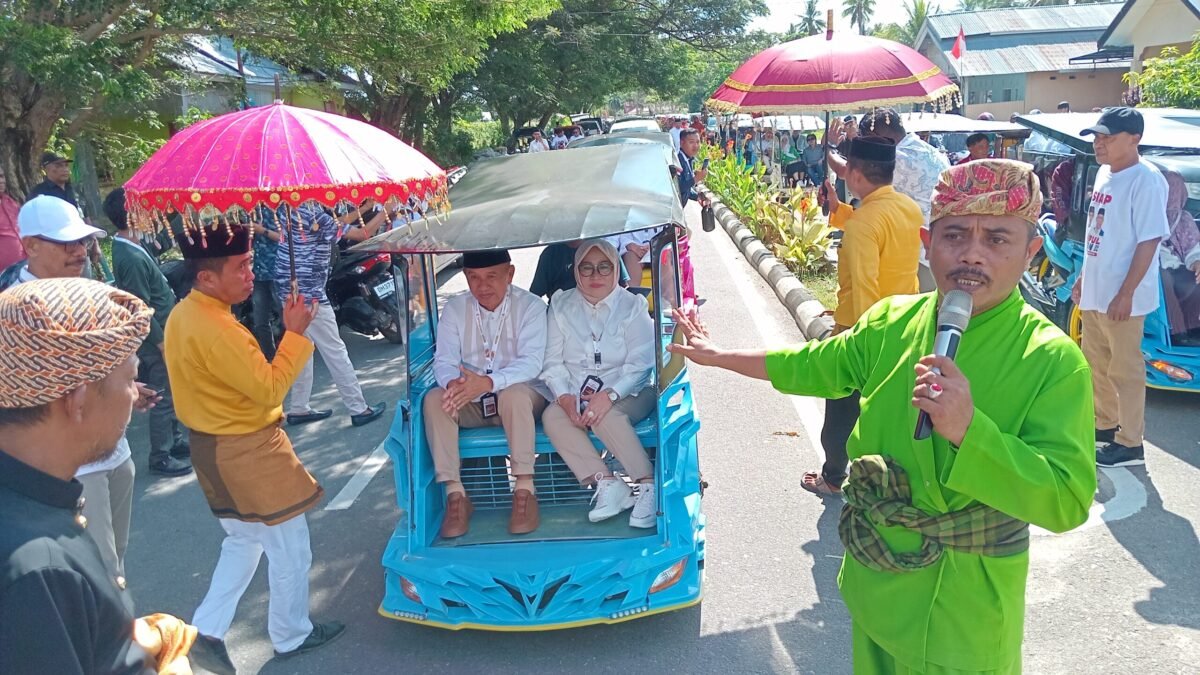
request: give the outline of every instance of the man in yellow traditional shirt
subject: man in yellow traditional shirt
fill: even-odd
[[[283,399],[315,348],[303,333],[316,314],[316,305],[298,296],[289,299],[282,314],[286,331],[271,362],[265,359],[253,334],[234,318],[230,307],[247,299],[253,290],[249,229],[238,225],[189,229],[178,242],[195,285],[169,316],[165,330],[165,356],[171,381],[185,383],[175,393],[176,413],[191,431],[192,464],[210,507],[226,534],[208,592],[192,618],[200,634],[193,650],[194,662],[219,675],[236,673],[223,641],[233,619],[237,604],[252,579],[263,552],[268,558],[270,592],[268,630],[278,658],[290,656],[321,647],[341,635],[346,627],[338,621],[315,625],[309,619],[308,575],[312,560],[309,532],[304,513],[317,505],[324,491],[302,465],[281,425]]]
[[[866,135],[851,139],[844,176],[850,192],[861,200],[857,209],[840,202],[828,180],[825,187],[829,198],[831,226],[844,231],[838,258],[838,304],[834,313],[835,335],[848,329],[873,305],[886,296],[918,293],[917,271],[921,245],[920,232],[924,218],[919,206],[913,199],[896,191],[892,186],[896,155],[895,142],[888,138]],[[857,392],[845,398],[826,400],[821,442],[827,458],[820,472],[806,472],[802,479],[802,488],[819,495],[840,495],[848,464],[846,444],[859,416],[859,396]]]

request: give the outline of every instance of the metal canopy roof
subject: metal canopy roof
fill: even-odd
[[[350,249],[355,251],[402,253],[444,253],[491,249],[513,249],[611,235],[685,222],[677,185],[660,143],[630,143],[510,156],[482,161],[473,166],[449,193],[453,208],[447,216],[429,218],[376,236]]]
[[[900,113],[906,132],[955,133],[972,133],[979,132],[1000,134],[1006,136],[1028,136],[1030,132],[1029,128],[1016,124],[1000,121],[984,121],[967,118],[960,115],[953,114],[910,112],[911,113]]]
[[[1069,62],[1073,65],[1081,65],[1101,63],[1109,63],[1118,62],[1122,63],[1131,61],[1133,57],[1133,46],[1125,46],[1123,47],[1108,47],[1070,58]]]
[[[1200,127],[1174,120],[1153,109],[1143,109],[1142,113],[1145,119],[1145,129],[1140,146],[1143,151],[1156,152],[1173,152],[1183,154],[1200,154]],[[1017,122],[1082,152],[1092,152],[1091,136],[1082,136],[1080,132],[1098,121],[1101,113],[1061,113],[1018,116]]]

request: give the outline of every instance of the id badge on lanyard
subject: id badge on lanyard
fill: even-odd
[[[495,336],[490,336],[484,329],[480,306],[476,301],[475,306],[475,312],[476,324],[483,344],[486,367],[485,374],[490,376],[494,371],[495,362],[504,324],[509,308],[509,300],[507,296],[499,309],[500,313]],[[498,398],[496,393],[490,391],[479,398],[482,409],[482,416],[487,419],[498,415]]]

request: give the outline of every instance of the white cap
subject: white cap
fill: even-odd
[[[18,229],[21,237],[38,237],[60,242],[74,242],[90,237],[105,238],[106,231],[86,224],[75,206],[64,200],[52,196],[42,195],[34,198],[21,207],[18,214]]]

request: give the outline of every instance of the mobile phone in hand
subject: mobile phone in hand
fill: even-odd
[[[585,411],[588,403],[583,397],[593,395],[598,392],[603,388],[603,381],[598,377],[594,375],[590,375],[585,379],[580,392],[579,407],[581,415]]]
[[[707,170],[709,167],[710,163],[710,159],[707,158],[703,160],[702,166],[702,170]]]

